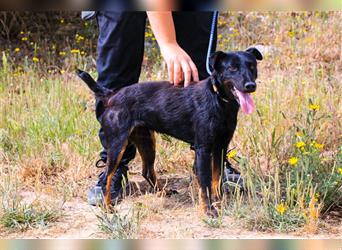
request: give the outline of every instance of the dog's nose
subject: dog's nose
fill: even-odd
[[[244,90],[247,92],[254,92],[256,89],[256,83],[254,82],[247,82],[244,86]]]

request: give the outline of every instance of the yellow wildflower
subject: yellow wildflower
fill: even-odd
[[[320,105],[318,104],[310,104],[309,107],[310,110],[316,111],[320,110]]]
[[[29,39],[26,37],[22,37],[21,40],[23,41],[27,41]]]
[[[303,137],[304,135],[304,134],[300,132],[297,132],[295,133],[296,137]]]
[[[23,35],[24,33],[25,32],[21,31],[20,34]]]
[[[76,38],[77,42],[81,42],[79,41],[84,40],[84,37],[78,34],[76,34]]]
[[[318,202],[319,196],[320,198],[320,193],[316,193],[314,197],[314,201],[317,202]]]
[[[284,204],[282,202],[280,205],[279,203],[276,207],[276,211],[281,215],[282,215],[286,212],[286,208]]]
[[[228,159],[232,159],[237,155],[237,151],[236,150],[232,150],[227,153],[227,157]]]
[[[306,145],[305,142],[301,141],[298,142],[294,145],[298,148],[303,149],[305,146]]]
[[[14,48],[16,49],[13,51],[18,52],[20,51],[20,48]]]
[[[152,37],[152,33],[147,31],[145,33],[145,37],[148,38],[148,37]]]
[[[60,73],[63,74],[65,73],[65,70],[60,70]]]
[[[33,57],[32,60],[34,62],[39,62],[39,58],[35,57]]]
[[[314,40],[314,38],[312,37],[307,37],[305,40],[306,43],[312,43]]]
[[[62,51],[60,52],[59,53],[60,56],[65,56],[66,54],[67,53]]]
[[[322,150],[324,146],[324,144],[321,144],[314,141],[312,145],[314,146],[312,147],[315,147],[317,149]]]
[[[64,24],[65,20],[63,19],[61,19],[60,22],[62,24]]]
[[[240,34],[238,29],[233,29],[231,34],[229,36],[233,38],[239,36]]]
[[[341,176],[342,174],[342,168],[340,168],[342,167],[338,168],[338,172]]]
[[[295,32],[293,31],[289,31],[288,34],[289,37],[292,38],[295,36]]]
[[[72,48],[71,53],[76,54],[76,53],[80,53],[80,50],[78,49],[73,49]]]
[[[288,161],[289,164],[293,166],[297,165],[298,161],[298,158],[296,157],[291,157]]]

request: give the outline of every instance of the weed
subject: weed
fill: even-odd
[[[126,213],[122,215],[117,211],[110,211],[113,213],[109,213],[105,208],[100,208],[96,215],[98,220],[98,224],[99,230],[107,235],[111,239],[131,239],[136,237],[140,227],[141,221],[144,216],[143,210],[141,205],[136,204],[126,212]]]
[[[340,85],[341,66],[340,55],[341,16],[339,12],[283,12],[279,13],[245,12],[220,13],[218,29],[218,50],[226,51],[243,49],[259,44],[265,58],[259,65],[258,91],[253,95],[257,112],[249,116],[240,115],[237,129],[230,147],[237,149],[229,154],[230,161],[241,171],[246,191],[245,196],[229,185],[229,189],[234,191],[224,201],[224,214],[232,216],[248,228],[266,231],[293,231],[303,227],[307,231],[316,232],[322,217],[341,203],[342,152],[341,133],[341,103],[342,89]],[[64,43],[58,41],[58,36],[49,36],[48,40],[34,40],[34,34],[27,29],[18,35],[18,43],[7,48],[1,47],[0,88],[0,144],[1,200],[6,206],[0,210],[6,221],[18,221],[14,225],[29,227],[54,220],[53,210],[51,215],[33,204],[28,205],[21,202],[17,186],[46,190],[52,189],[53,195],[85,196],[84,192],[94,180],[88,177],[96,176],[93,166],[101,146],[97,137],[99,126],[94,113],[94,98],[88,89],[74,75],[73,70],[75,66],[94,72],[93,62],[95,34],[91,27],[87,27],[84,34],[75,34]],[[188,145],[163,135],[157,137],[157,150],[156,169],[158,173],[188,173],[192,171],[193,154]],[[136,237],[138,225],[136,211],[131,211],[126,215],[101,215],[99,219],[111,238],[126,237]],[[149,27],[146,32],[147,42],[141,81],[166,79],[166,69],[162,61]],[[210,226],[221,227],[220,220],[204,222]],[[138,158],[129,169],[141,168]],[[192,192],[191,199],[196,203],[197,196]],[[58,21],[56,25],[65,25],[69,20],[65,19],[65,24]],[[5,178],[19,181],[6,182]],[[21,41],[25,36],[29,41]]]
[[[204,221],[206,225],[207,224],[209,227],[216,228],[220,228],[222,225],[222,216],[218,217],[220,218],[213,218],[209,217],[203,218],[203,223]]]
[[[3,175],[1,179],[2,183],[0,186],[1,206],[0,209],[0,224],[9,229],[18,229],[24,231],[30,228],[43,228],[47,227],[50,223],[55,222],[59,219],[62,215],[59,208],[44,206],[37,202],[28,204],[26,204],[18,193],[18,186],[16,182],[17,181],[7,175]],[[10,174],[14,170],[9,170]]]
[[[46,211],[46,208],[35,208],[31,205],[28,205],[19,203],[15,207],[7,209],[1,212],[0,223],[7,228],[25,230],[31,228],[42,228],[47,227],[49,223],[57,221],[59,219],[60,215],[58,211]]]
[[[245,219],[249,229],[268,230],[272,229],[282,232],[295,230],[299,227],[305,226],[308,232],[316,232],[318,228],[320,215],[335,205],[341,203],[342,192],[341,188],[342,176],[337,167],[340,161],[340,152],[338,151],[328,159],[323,155],[324,144],[317,142],[317,132],[318,124],[324,123],[326,118],[319,114],[319,106],[310,100],[308,106],[307,110],[297,116],[290,132],[291,143],[292,147],[289,147],[288,158],[278,163],[274,173],[270,174],[265,177],[261,178],[255,169],[251,167],[250,163],[246,157],[233,155],[232,159],[237,161],[242,171],[244,177],[247,193],[246,198],[242,203],[240,193],[236,192],[232,203],[225,210],[236,217]],[[243,207],[247,207],[253,213],[246,213]]]

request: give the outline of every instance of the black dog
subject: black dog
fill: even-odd
[[[195,151],[195,158],[194,167],[200,188],[200,205],[208,215],[217,216],[217,211],[212,205],[211,193],[218,199],[220,191],[221,162],[226,153],[228,145],[232,138],[237,124],[237,114],[240,106],[245,113],[251,113],[255,107],[249,93],[256,91],[257,65],[257,60],[262,60],[262,56],[258,50],[253,47],[245,51],[226,53],[220,51],[213,54],[210,59],[210,65],[213,70],[212,76],[202,81],[184,88],[175,87],[168,82],[149,82],[131,85],[115,92],[100,86],[85,72],[78,70],[79,76],[105,105],[105,111],[102,117],[101,124],[105,134],[108,146],[107,177],[107,183],[105,195],[106,206],[111,204],[110,188],[112,177],[115,172],[127,145],[128,140],[132,140],[137,147],[143,162],[142,176],[154,187],[158,186],[154,169],[155,151],[155,144],[154,131],[167,134],[194,145]]]

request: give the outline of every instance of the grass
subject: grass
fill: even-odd
[[[245,177],[245,183],[247,190],[247,198],[242,201],[238,191],[235,195],[236,204],[229,204],[226,209],[230,214],[245,218],[248,226],[251,228],[261,230],[268,230],[273,229],[277,231],[292,231],[301,226],[307,225],[310,232],[314,232],[318,230],[319,220],[319,216],[325,213],[332,207],[340,203],[342,195],[341,190],[342,179],[339,171],[341,152],[339,148],[334,155],[326,156],[323,155],[324,144],[320,144],[315,141],[317,137],[316,133],[317,123],[322,123],[323,116],[319,115],[318,107],[311,104],[305,114],[301,114],[290,130],[289,130],[292,146],[289,150],[288,160],[284,159],[276,165],[275,172],[266,175],[261,178],[255,170],[255,166],[251,166],[247,158],[243,156],[234,158],[240,166]],[[252,213],[243,213],[244,210],[243,206],[247,207],[249,211],[255,211]]]
[[[58,220],[59,216],[56,211],[46,211],[43,207],[41,210],[37,210],[37,208],[31,205],[23,205],[19,204],[18,206],[7,210],[3,212],[0,219],[0,223],[5,227],[11,229],[16,229],[25,230],[29,228],[42,228],[47,227],[49,223],[54,222]]]
[[[0,195],[1,199],[0,210],[0,225],[9,230],[18,230],[23,231],[34,228],[45,228],[54,222],[58,221],[62,215],[60,211],[60,207],[53,203],[49,204],[44,203],[37,201],[38,200],[29,203],[23,200],[22,196],[18,192],[20,186],[17,181],[14,174],[15,170],[12,169],[7,171],[7,176],[1,168],[2,177],[1,175]]]
[[[222,216],[217,217],[219,218],[211,218],[209,217],[203,218],[203,222],[207,224],[210,227],[215,228],[219,228],[221,227],[223,222],[222,220]]]
[[[259,44],[265,59],[259,65],[258,91],[253,96],[258,110],[250,116],[239,115],[238,127],[230,148],[235,148],[237,155],[231,160],[242,173],[248,191],[244,197],[237,192],[226,198],[222,204],[226,215],[231,216],[249,229],[284,232],[303,230],[314,233],[318,231],[324,216],[331,209],[341,204],[342,190],[342,123],[342,90],[340,83],[342,67],[340,46],[342,25],[340,12],[247,13],[230,12],[221,14],[219,21],[219,40],[218,49],[226,51],[244,49],[253,44]],[[85,193],[78,190],[86,190],[93,181],[88,176],[95,176],[93,165],[101,148],[97,136],[98,124],[94,115],[94,100],[90,92],[75,76],[72,70],[75,66],[93,71],[92,55],[76,53],[63,55],[63,65],[54,70],[53,65],[45,65],[53,59],[36,61],[15,58],[15,54],[6,50],[1,55],[2,59],[0,71],[0,170],[9,178],[17,178],[22,188],[33,188],[35,192],[64,196],[68,199],[75,197],[85,198]],[[193,156],[188,145],[161,134],[157,139],[157,159],[156,168],[158,173],[188,173],[192,171]],[[112,238],[137,237],[139,229],[134,213],[125,216],[103,214],[98,218],[102,229]],[[160,61],[153,38],[147,29],[148,46],[141,80],[165,78],[164,64]],[[13,216],[10,207],[0,209],[0,214],[12,221],[25,220],[30,225],[54,219],[32,205],[20,205]],[[221,227],[221,221],[205,221],[211,227]],[[140,164],[138,160],[134,160],[132,168]],[[17,184],[11,182],[12,188]]]
[[[96,213],[95,211],[98,222],[98,227],[100,232],[105,234],[108,238],[113,239],[132,239],[136,238],[138,233],[141,221],[144,216],[144,212],[140,204],[134,204],[127,212],[121,213],[117,211],[113,211],[110,213],[103,208],[100,208]]]

